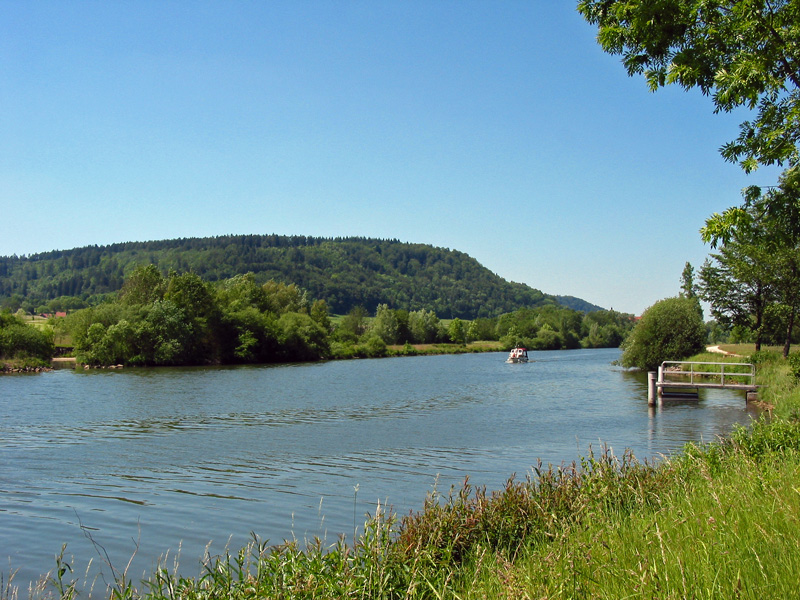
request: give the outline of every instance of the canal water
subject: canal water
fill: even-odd
[[[62,370],[41,374],[0,376],[0,571],[6,579],[16,569],[15,581],[22,589],[55,566],[54,557],[63,545],[77,576],[91,562],[109,580],[108,562],[121,571],[133,556],[127,575],[137,581],[154,569],[160,556],[179,557],[183,575],[198,575],[199,561],[207,547],[212,554],[242,547],[253,533],[273,543],[317,536],[332,544],[341,533],[351,537],[380,501],[401,515],[420,508],[426,495],[435,488],[444,492],[468,476],[473,484],[498,490],[512,473],[524,478],[539,461],[562,465],[608,445],[618,456],[629,447],[639,459],[656,459],[680,449],[686,441],[708,441],[755,416],[739,392],[708,391],[697,401],[683,401],[649,409],[645,377],[613,366],[618,349],[530,353],[534,363],[511,365],[498,353],[344,361],[296,365],[180,369]]]

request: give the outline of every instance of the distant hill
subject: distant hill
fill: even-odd
[[[379,303],[408,310],[430,309],[442,318],[462,318],[491,317],[523,307],[558,304],[586,312],[601,308],[576,298],[552,296],[523,284],[510,282],[496,275],[465,253],[429,245],[367,238],[318,238],[301,236],[241,235],[124,243],[41,253],[28,256],[0,257],[0,305],[15,296],[38,306],[58,297],[73,296],[89,300],[119,290],[126,276],[138,265],[152,263],[165,273],[193,271],[206,280],[215,281],[250,272],[261,282],[272,279],[286,283],[294,283],[307,290],[311,299],[325,299],[332,313],[343,314],[360,304],[372,312]]]
[[[588,302],[582,299],[571,296],[565,296],[557,295],[555,298],[559,304],[577,311],[588,313],[604,309],[601,307]]]

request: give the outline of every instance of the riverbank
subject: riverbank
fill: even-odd
[[[504,350],[500,341],[476,341],[465,344],[442,343],[438,344],[418,344],[390,345],[385,347],[385,352],[375,356],[355,353],[332,357],[325,360],[346,360],[362,358],[382,358],[406,356],[432,356],[437,355],[494,352],[499,352]],[[101,365],[90,365],[79,363],[75,357],[52,357],[51,362],[51,368],[44,365],[31,365],[21,358],[0,364],[0,373],[9,373],[38,372],[49,371],[53,368],[114,369],[124,368],[123,364]]]
[[[441,497],[430,498],[421,512],[401,518],[383,513],[369,521],[357,543],[270,546],[255,539],[248,548],[206,560],[197,577],[178,576],[172,567],[152,573],[149,583],[119,580],[118,596],[151,598],[250,597],[492,597],[685,597],[728,597],[737,589],[740,597],[782,597],[795,566],[769,550],[774,546],[783,551],[797,543],[795,494],[800,434],[790,415],[783,417],[784,403],[776,401],[775,422],[737,431],[727,441],[707,446],[691,446],[689,451],[654,465],[640,464],[627,455],[617,457],[601,452],[560,469],[539,468],[536,480],[513,481],[493,494],[465,486]],[[759,377],[770,378],[769,394],[788,399],[796,389],[782,361],[760,367]],[[77,589],[88,589],[77,573],[63,572],[65,590],[75,578]],[[699,553],[698,540],[709,545],[706,554]],[[194,555],[184,559],[194,574]],[[761,569],[755,556],[769,561]],[[717,584],[709,577],[719,571]],[[785,532],[780,523],[792,525]]]
[[[46,361],[35,358],[25,357],[27,358],[20,358],[0,359],[0,374],[37,373],[53,370]]]

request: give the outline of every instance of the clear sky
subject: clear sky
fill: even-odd
[[[743,114],[714,115],[711,99],[676,88],[649,93],[642,78],[628,78],[618,58],[604,54],[595,41],[596,31],[582,20],[571,0],[405,1],[87,1],[83,2],[0,0],[0,255],[24,254],[96,244],[232,234],[271,234],[392,238],[461,250],[501,276],[553,294],[577,296],[604,307],[638,314],[659,299],[677,294],[685,261],[699,268],[709,251],[697,234],[707,216],[739,203],[742,186],[774,184],[775,175],[763,170],[747,176],[719,156],[718,147],[736,137]]]

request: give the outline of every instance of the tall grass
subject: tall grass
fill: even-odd
[[[795,575],[800,567],[800,490],[800,443],[800,428],[795,424],[776,426],[763,423],[756,426],[754,435],[740,430],[725,444],[690,448],[666,467],[676,475],[657,500],[620,518],[599,519],[568,530],[550,547],[529,549],[510,571],[495,561],[481,579],[490,590],[503,581],[514,581],[513,597],[674,598],[794,598],[799,594]]]

